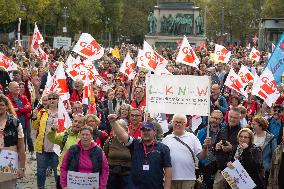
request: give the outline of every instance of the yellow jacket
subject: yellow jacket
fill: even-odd
[[[43,145],[45,134],[46,127],[46,123],[48,118],[48,111],[45,109],[43,109],[39,111],[37,115],[37,119],[32,122],[32,128],[36,130],[35,150],[38,153],[42,153],[43,149]]]

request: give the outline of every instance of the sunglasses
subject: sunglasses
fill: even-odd
[[[277,109],[273,110],[274,113],[276,113],[280,114],[281,112],[281,110]]]
[[[50,97],[52,98],[48,98],[48,100],[57,100],[59,98],[53,97],[54,98]]]
[[[152,130],[152,129],[143,128],[139,129],[144,132],[147,131],[148,131],[148,132]]]

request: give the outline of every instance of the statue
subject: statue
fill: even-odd
[[[148,17],[149,32],[150,34],[155,33],[156,33],[157,21],[156,17],[154,16],[153,12],[150,12],[149,16]]]
[[[204,24],[203,17],[199,15],[195,20],[196,30],[196,34],[203,34],[204,30]]]
[[[161,20],[161,24],[160,33],[167,33],[167,20],[166,16],[163,16]]]
[[[192,34],[192,29],[193,23],[192,16],[188,15],[186,21],[186,23],[185,34],[189,35],[187,34]]]

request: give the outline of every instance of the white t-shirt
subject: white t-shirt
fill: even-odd
[[[254,135],[254,144],[258,147],[262,147],[265,141],[266,136],[266,132],[265,131],[265,135],[261,137],[259,137],[256,135]]]
[[[185,146],[172,137],[176,136],[174,134],[170,134],[163,139],[163,143],[169,147],[170,149],[171,160],[172,166],[172,180],[196,180],[195,171],[195,165],[191,153],[186,146]],[[192,133],[186,132],[185,134],[179,137],[177,138],[179,138],[184,142],[191,148],[195,155],[197,155],[202,151],[202,147],[200,142],[198,138]],[[198,161],[197,159],[196,157],[196,161]]]

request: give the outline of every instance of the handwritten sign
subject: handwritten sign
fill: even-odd
[[[67,178],[67,185],[68,189],[79,189],[83,188],[86,189],[93,189],[94,187],[97,189],[99,188],[99,173],[83,173],[71,171],[68,171]]]
[[[146,100],[148,112],[153,113],[159,113],[174,114],[178,113],[182,114],[191,115],[208,116],[210,112],[209,108],[210,106],[210,80],[208,76],[202,76],[180,75],[158,75],[148,74],[146,80]]]
[[[238,160],[237,160],[233,162],[234,169],[226,168],[221,172],[224,177],[232,189],[242,189],[244,188],[249,189],[253,189],[256,185],[247,172]]]
[[[13,147],[5,147],[0,150],[0,181],[5,181],[12,180],[17,178],[18,166],[18,158],[17,147],[15,146],[11,146]]]

